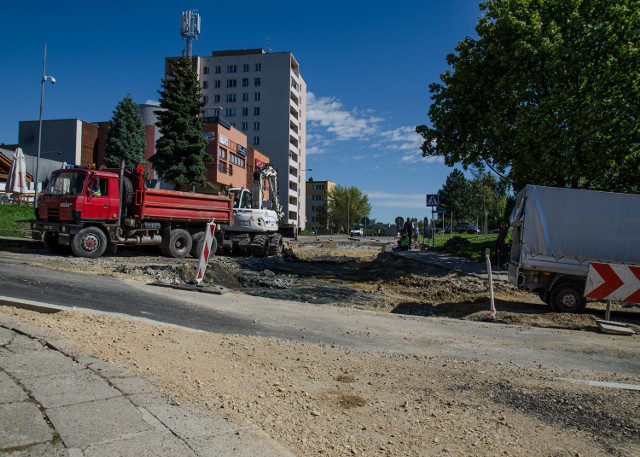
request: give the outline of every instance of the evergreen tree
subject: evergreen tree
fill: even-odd
[[[158,117],[157,124],[162,135],[156,143],[156,152],[150,159],[155,169],[164,180],[173,182],[177,188],[189,188],[193,186],[204,186],[206,182],[205,174],[208,155],[205,150],[206,144],[203,134],[201,117],[203,105],[200,88],[196,74],[192,67],[190,59],[183,57],[172,63],[169,77],[162,82],[163,89],[159,91],[160,97],[160,105],[164,110],[156,112]]]
[[[125,168],[134,168],[138,165],[146,163],[144,156],[144,150],[146,146],[146,142],[143,121],[137,106],[130,95],[126,95],[124,99],[118,103],[114,111],[109,130],[106,138],[104,163],[110,167],[119,167],[121,159],[125,159]]]

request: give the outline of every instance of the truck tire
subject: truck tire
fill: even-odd
[[[133,200],[134,192],[134,188],[132,183],[130,179],[125,176],[123,180],[123,209],[126,209],[130,205]]]
[[[45,247],[49,254],[54,255],[68,255],[70,252],[70,248],[66,245],[61,245],[58,241],[58,236],[55,234],[46,234],[43,238],[43,242]]]
[[[192,237],[192,247],[190,252],[192,256],[199,259],[205,244],[206,235],[205,232],[196,232]],[[210,249],[209,260],[213,257],[217,251],[218,246],[217,243],[217,239],[213,236],[212,243]]]
[[[573,282],[563,282],[555,286],[551,292],[550,304],[555,311],[563,313],[579,313],[583,311],[586,306],[586,300],[583,296],[584,287],[577,283]]]
[[[258,257],[267,257],[269,253],[270,249],[270,238],[266,235],[256,235],[253,239],[251,245],[251,252],[253,256]]]
[[[71,250],[76,256],[88,258],[97,258],[104,254],[107,247],[107,238],[104,232],[100,228],[91,226],[82,229],[71,239]]]
[[[270,248],[269,253],[272,255],[281,255],[283,251],[284,247],[284,243],[282,235],[278,233],[276,233],[271,237],[270,242]]]
[[[170,231],[169,237],[163,239],[161,249],[164,254],[174,258],[185,258],[190,252],[193,244],[191,236],[186,230],[180,229],[174,229]]]

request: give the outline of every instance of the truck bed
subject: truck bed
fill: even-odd
[[[136,192],[135,206],[140,218],[144,220],[151,219],[156,220],[160,219],[191,222],[209,221],[214,220],[218,223],[230,224],[232,219],[233,200],[225,196],[156,189],[146,189]]]

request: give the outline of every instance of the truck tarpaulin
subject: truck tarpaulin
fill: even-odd
[[[516,197],[516,204],[511,216],[511,225],[525,224],[527,229],[520,231],[522,238],[522,248],[520,252],[523,257],[551,257],[557,260],[564,259],[584,265],[586,270],[589,260],[593,261],[640,264],[640,195],[527,185]]]

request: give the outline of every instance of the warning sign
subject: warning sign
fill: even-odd
[[[439,195],[437,194],[427,194],[426,197],[426,206],[437,207],[439,204]]]

